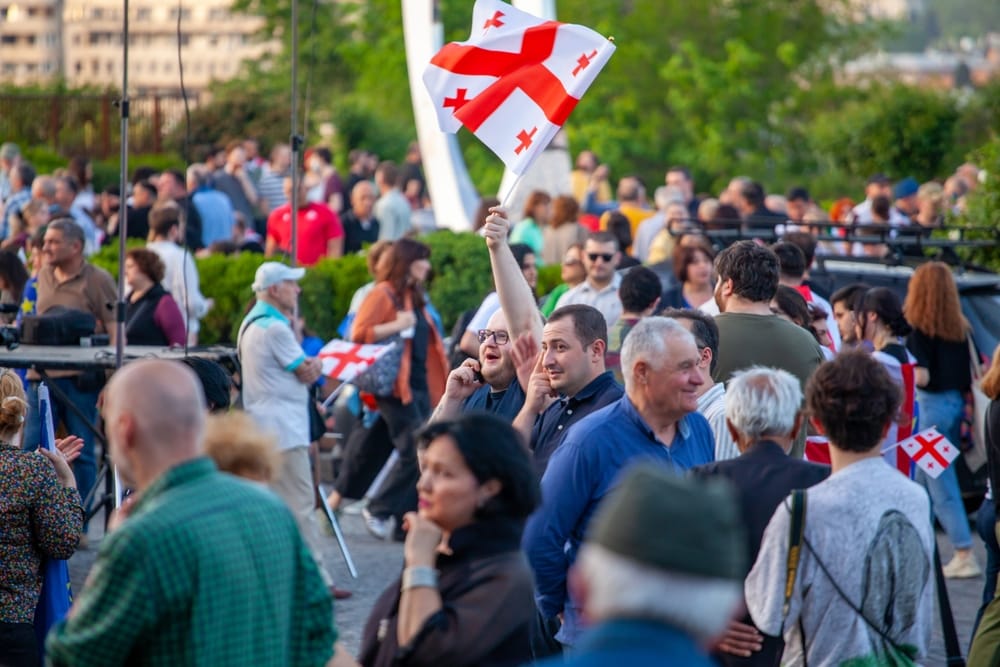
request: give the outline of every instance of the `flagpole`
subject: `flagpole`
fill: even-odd
[[[518,185],[522,179],[525,173],[522,173],[517,175],[514,181],[510,185],[510,186],[502,199],[501,208],[506,210],[509,202],[512,196],[516,190]]]

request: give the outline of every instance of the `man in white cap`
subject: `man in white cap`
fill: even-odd
[[[309,448],[310,441],[308,403],[310,399],[309,388],[321,375],[321,361],[314,357],[306,357],[292,326],[300,290],[298,282],[305,274],[304,268],[292,268],[277,262],[266,262],[258,268],[252,285],[257,301],[240,326],[237,345],[242,371],[243,403],[245,411],[253,417],[262,430],[271,432],[277,436],[283,463],[272,484],[272,489],[283,498],[291,510],[324,578],[335,594],[344,592],[336,591],[324,567],[314,513],[315,493],[310,463]]]

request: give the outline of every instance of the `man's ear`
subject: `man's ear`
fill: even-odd
[[[795,440],[799,433],[803,425],[805,418],[805,414],[801,411],[797,411],[789,437],[790,439]]]
[[[726,427],[730,435],[733,442],[737,444],[740,440],[740,435],[738,431],[730,420],[726,417],[725,424],[726,422]]]
[[[604,360],[606,353],[606,348],[607,346],[605,341],[601,339],[596,339],[592,344],[593,355],[598,358]]]

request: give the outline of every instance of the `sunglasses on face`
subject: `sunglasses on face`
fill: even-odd
[[[477,332],[477,338],[480,343],[484,343],[492,336],[497,345],[505,345],[509,340],[509,332],[502,330],[495,331],[486,329],[482,329]]]
[[[587,256],[591,262],[596,262],[598,258],[602,259],[606,263],[610,263],[614,257],[614,253],[587,253]]]

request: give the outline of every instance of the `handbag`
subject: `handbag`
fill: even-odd
[[[377,397],[388,397],[392,396],[405,348],[405,341],[400,334],[395,334],[378,342],[378,344],[389,344],[390,348],[365,370],[356,376],[350,383],[363,392],[369,393]],[[398,311],[404,310],[397,296],[392,291],[385,287],[387,293]]]
[[[971,417],[969,425],[969,438],[971,446],[964,454],[965,460],[971,472],[976,473],[987,461],[985,428],[986,416],[991,400],[982,390],[983,369],[978,352],[970,334],[967,338],[971,379],[970,392]]]
[[[350,383],[357,387],[361,391],[372,394],[377,397],[387,397],[392,396],[405,348],[404,339],[396,333],[378,344],[391,344],[390,349],[381,355],[374,363],[353,379]]]

